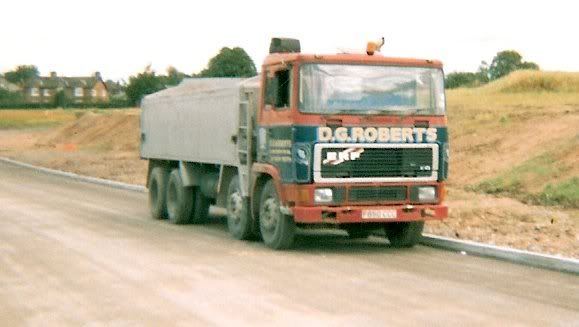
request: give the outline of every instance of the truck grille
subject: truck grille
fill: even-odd
[[[407,194],[405,186],[390,186],[386,187],[359,187],[351,188],[349,192],[349,202],[401,202],[406,200]]]
[[[429,181],[436,180],[438,167],[438,145],[433,144],[325,144],[318,144],[316,150],[316,158],[314,172],[314,177],[318,183],[325,181],[331,182],[372,181]]]

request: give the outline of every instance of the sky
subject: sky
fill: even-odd
[[[482,59],[490,63],[497,52],[503,50],[515,50],[522,54],[524,60],[536,62],[543,70],[560,71],[579,71],[579,13],[579,2],[558,0],[542,1],[443,1],[406,0],[402,1],[322,1],[304,0],[282,1],[226,1],[222,0],[186,1],[171,0],[155,1],[106,0],[94,1],[70,0],[3,0],[0,15],[0,72],[6,72],[21,64],[35,64],[44,76],[54,71],[63,76],[88,76],[99,70],[105,79],[125,79],[141,71],[149,64],[160,74],[170,65],[187,74],[199,72],[222,47],[243,47],[259,68],[268,51],[271,37],[290,37],[300,39],[303,53],[334,53],[344,50],[364,50],[367,42],[385,36],[386,42],[381,53],[386,56],[423,58],[443,60],[445,71],[476,71]]]

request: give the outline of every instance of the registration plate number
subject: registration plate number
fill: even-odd
[[[362,213],[362,218],[365,219],[393,219],[397,218],[397,211],[392,209],[386,209],[384,210],[363,210]]]

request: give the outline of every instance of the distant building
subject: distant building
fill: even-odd
[[[16,92],[20,91],[20,87],[18,85],[11,83],[3,77],[0,77],[0,89],[3,89],[12,92]]]
[[[30,103],[54,103],[56,97],[59,92],[63,92],[64,96],[68,103],[75,104],[109,103],[110,99],[108,89],[99,72],[96,72],[93,76],[87,77],[59,77],[54,71],[47,77],[39,77],[27,83],[21,90],[25,102]]]

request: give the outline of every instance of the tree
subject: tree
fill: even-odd
[[[518,52],[511,50],[507,50],[496,53],[497,54],[493,59],[489,68],[489,76],[491,80],[495,80],[502,77],[507,75],[513,71],[523,69],[533,69],[538,70],[539,66],[532,62],[523,62],[522,57]]]
[[[145,95],[154,93],[165,88],[162,77],[156,75],[149,65],[145,69],[142,73],[140,73],[136,76],[130,76],[128,84],[125,91],[128,99],[131,105],[139,105],[141,100]]]
[[[32,65],[18,65],[16,69],[12,71],[6,72],[4,77],[10,82],[18,85],[22,86],[28,82],[38,77],[39,76],[39,72],[36,66]]]
[[[68,107],[69,103],[69,102],[65,94],[64,90],[60,90],[55,94],[54,99],[54,107],[57,108],[64,108]]]
[[[238,47],[233,48],[223,47],[218,54],[211,59],[210,60],[207,68],[202,71],[196,76],[203,77],[251,77],[257,74],[256,68],[254,63],[247,53],[242,48]]]
[[[467,72],[454,72],[446,75],[445,80],[445,88],[451,89],[461,87],[473,87],[479,85],[477,77],[477,73]]]
[[[487,62],[483,60],[479,66],[477,74],[478,74],[478,78],[480,82],[480,84],[484,84],[488,83],[490,79],[489,74],[489,66]]]
[[[483,85],[489,82],[489,72],[488,64],[484,61],[482,61],[477,72],[476,73],[470,72],[455,72],[447,74],[445,78],[445,88],[450,89],[461,87],[475,87]]]
[[[13,105],[21,102],[22,98],[22,96],[20,92],[11,92],[11,91],[0,88],[0,105]]]
[[[171,66],[170,65],[167,69],[167,77],[166,75],[164,84],[167,86],[174,86],[179,84],[187,75],[183,73],[178,71],[175,67]]]

